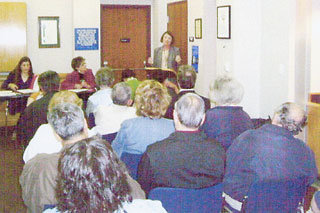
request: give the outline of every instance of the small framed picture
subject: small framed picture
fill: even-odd
[[[231,37],[231,7],[229,6],[221,6],[217,7],[217,38],[220,39],[230,39]]]
[[[39,25],[39,48],[60,48],[60,41],[59,22],[59,17],[38,17]]]
[[[202,37],[202,20],[200,17],[199,19],[195,19],[195,38],[197,39],[201,39]]]

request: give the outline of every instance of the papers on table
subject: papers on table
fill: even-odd
[[[17,90],[16,92],[9,90],[4,90],[0,91],[0,97],[7,97],[16,96],[20,94],[30,94],[38,91],[30,89],[20,89],[22,90]]]
[[[21,89],[16,91],[18,91],[18,93],[27,94],[38,92],[37,90],[27,89]]]
[[[85,92],[83,91],[87,91],[90,89],[85,88],[83,89],[74,89],[68,90],[76,93]]]
[[[6,90],[4,91],[0,91],[0,97],[6,97],[10,96],[14,96],[18,93],[14,93],[13,91]]]

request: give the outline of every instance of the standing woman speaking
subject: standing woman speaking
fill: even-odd
[[[32,84],[34,75],[31,61],[29,57],[25,56],[23,57],[22,57],[17,65],[14,70],[10,72],[7,78],[3,83],[1,87],[3,89],[8,89],[15,91],[19,89],[27,89],[32,87]],[[27,100],[28,99],[23,98],[21,99],[14,99],[9,101],[9,110],[10,114],[14,114],[20,112],[22,112],[26,106]]]
[[[149,57],[148,60],[148,64],[152,65],[151,66],[163,69],[172,69],[177,70],[179,64],[181,63],[180,50],[179,48],[172,46],[174,42],[174,38],[172,34],[168,31],[164,32],[166,33],[163,33],[160,40],[163,44],[163,46],[159,47],[154,50],[154,58]]]

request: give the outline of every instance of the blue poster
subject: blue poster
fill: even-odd
[[[199,54],[199,46],[192,46],[192,62],[191,62],[193,67],[194,67],[195,70],[198,74],[198,70]]]
[[[99,48],[98,32],[98,28],[75,28],[75,50],[98,50]]]

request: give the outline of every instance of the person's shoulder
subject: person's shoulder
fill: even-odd
[[[32,173],[39,173],[37,174],[43,173],[47,173],[44,171],[49,171],[56,170],[58,165],[59,155],[58,153],[51,154],[41,153],[42,154],[38,154],[27,162],[24,167],[23,170],[24,174],[25,172],[27,173],[31,172]]]

